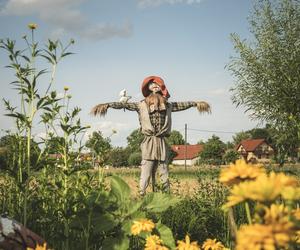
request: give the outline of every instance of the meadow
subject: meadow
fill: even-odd
[[[16,80],[12,84],[18,95],[19,106],[12,105],[9,100],[4,100],[7,115],[13,119],[16,127],[1,141],[5,143],[0,149],[0,211],[3,218],[13,218],[45,239],[46,243],[41,246],[36,244],[27,249],[85,250],[97,249],[108,250],[166,250],[170,249],[185,250],[234,250],[259,250],[300,249],[300,172],[298,164],[281,168],[274,166],[252,165],[240,160],[227,166],[205,166],[184,168],[176,166],[170,166],[171,193],[162,193],[158,182],[157,192],[149,192],[143,197],[137,196],[139,173],[139,168],[105,168],[101,166],[94,170],[92,162],[81,158],[84,146],[83,137],[90,126],[81,124],[79,107],[71,107],[71,97],[68,86],[64,87],[63,96],[59,96],[52,88],[58,63],[65,57],[73,54],[67,50],[75,42],[71,40],[65,47],[60,41],[49,40],[42,49],[34,39],[35,24],[30,24],[31,39],[24,36],[27,46],[24,50],[17,49],[15,41],[9,39],[0,41],[0,48],[8,53],[9,66],[15,73]],[[33,140],[33,134],[36,124],[43,124],[45,137],[38,143]],[[41,75],[50,77],[47,85],[40,88],[40,79]],[[39,69],[37,64],[41,60],[45,60],[43,65],[48,62],[49,69]],[[15,241],[19,246],[15,249],[26,249],[24,243]],[[0,242],[8,238],[3,230]]]

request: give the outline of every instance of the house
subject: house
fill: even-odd
[[[196,163],[199,158],[199,154],[203,149],[203,145],[197,144],[195,145],[172,145],[172,150],[177,154],[174,158],[172,162],[173,165],[184,165],[185,163],[185,158],[186,160],[186,165],[187,165],[191,166],[196,164]]]
[[[271,159],[274,154],[274,149],[264,140],[266,139],[248,139],[246,140],[242,140],[236,147],[236,149],[244,159],[248,162],[254,162],[252,163],[259,162],[270,162]]]

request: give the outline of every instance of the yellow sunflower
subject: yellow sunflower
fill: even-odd
[[[239,184],[234,186],[233,187],[230,191],[230,195],[227,198],[227,203],[222,207],[225,209],[236,205],[247,200],[248,198],[248,194],[250,182],[243,182]]]
[[[155,224],[151,221],[153,220],[141,219],[137,221],[133,221],[133,225],[131,227],[131,232],[133,235],[137,235],[140,234],[141,231],[144,231],[151,232],[155,226]]]
[[[294,187],[291,186],[284,188],[281,193],[282,194],[282,198],[286,200],[299,200],[300,198],[300,187]]]
[[[225,248],[223,244],[220,242],[219,242],[215,239],[205,239],[207,240],[203,243],[202,248],[204,250],[225,250],[228,248]]]
[[[296,178],[279,173],[277,174],[271,171],[270,175],[263,174],[259,176],[253,181],[247,181],[233,186],[227,199],[228,201],[224,207],[226,208],[230,207],[247,200],[250,200],[262,202],[266,202],[273,201],[279,197],[284,193],[287,188],[295,188],[298,186],[298,182]]]
[[[219,181],[224,184],[228,186],[231,186],[247,180],[252,180],[256,179],[260,175],[265,173],[265,169],[261,165],[255,164],[247,164],[244,160],[240,159],[241,160],[237,160],[235,164],[230,164],[229,167],[225,168],[222,169],[220,175]]]
[[[200,246],[198,245],[197,241],[191,242],[189,236],[187,235],[186,234],[185,241],[182,241],[178,240],[177,243],[177,248],[175,249],[180,250],[200,250]]]
[[[37,244],[37,245],[34,249],[32,248],[27,247],[26,250],[47,250],[47,243],[45,243],[42,245]]]
[[[271,204],[270,208],[266,207],[265,206],[265,211],[264,218],[265,224],[270,224],[275,223],[280,221],[282,222],[286,221],[287,223],[289,220],[289,211],[287,207],[286,207],[282,204]]]
[[[160,238],[158,237],[160,236],[155,235],[151,235],[146,238],[145,250],[156,250],[158,246],[160,246],[162,242]]]
[[[236,250],[255,250],[253,249],[275,250],[279,248],[277,247],[283,248],[287,248],[292,238],[293,232],[291,227],[292,225],[283,224],[277,223],[278,224],[266,225],[256,224],[250,225],[246,225],[242,226],[237,233],[237,241]]]

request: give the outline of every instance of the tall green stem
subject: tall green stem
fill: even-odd
[[[245,206],[246,214],[249,225],[253,224],[252,223],[252,220],[250,210],[249,203],[247,202],[245,202]]]

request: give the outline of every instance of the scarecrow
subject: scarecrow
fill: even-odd
[[[145,99],[139,102],[131,102],[125,101],[121,98],[119,102],[114,102],[99,104],[92,109],[91,113],[96,116],[97,115],[104,116],[107,112],[108,108],[129,110],[130,111],[135,111],[138,113],[141,132],[144,136],[143,142],[141,144],[142,160],[141,164],[140,187],[140,195],[144,195],[149,184],[150,179],[152,176],[152,187],[154,192],[155,186],[155,178],[156,172],[158,169],[163,190],[167,192],[169,191],[169,183],[168,176],[169,174],[167,161],[168,157],[168,149],[165,138],[168,137],[171,131],[171,116],[172,112],[182,111],[192,107],[196,107],[200,113],[210,113],[211,109],[209,104],[203,101],[197,102],[192,101],[182,102],[168,102],[170,95],[162,78],[155,76],[148,76],[142,83],[141,90]]]

